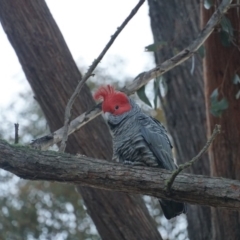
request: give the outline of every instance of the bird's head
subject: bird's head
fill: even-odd
[[[130,99],[123,93],[115,90],[113,86],[107,85],[108,86],[101,87],[98,89],[94,95],[94,99],[97,100],[103,99],[102,107],[102,111],[103,111],[106,118],[111,124],[116,124],[120,122],[127,114],[132,108],[130,101]]]

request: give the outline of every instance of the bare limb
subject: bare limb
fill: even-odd
[[[162,75],[166,72],[172,69],[185,61],[191,57],[201,46],[210,35],[213,31],[216,26],[220,21],[222,17],[227,11],[229,8],[229,6],[232,1],[230,0],[223,0],[222,2],[217,9],[213,14],[204,28],[200,33],[196,40],[195,40],[186,48],[171,58],[167,60],[151,70],[147,72],[144,72],[140,74],[129,84],[124,87],[121,91],[125,92],[128,96],[132,94],[141,87],[147,83],[151,80]]]
[[[231,3],[230,8],[235,8],[240,7],[240,4],[232,4]]]
[[[64,124],[63,135],[60,148],[60,151],[63,152],[65,151],[66,144],[68,136],[69,125],[71,116],[71,111],[73,104],[81,90],[85,83],[89,78],[92,74],[95,69],[104,56],[115,40],[124,28],[137,12],[142,5],[145,1],[146,0],[140,0],[133,10],[131,12],[127,18],[124,21],[120,27],[118,27],[116,32],[111,37],[109,41],[100,54],[93,62],[87,72],[82,79],[78,84],[74,92],[68,102],[65,111]]]
[[[125,86],[121,91],[125,92],[128,95],[130,95],[137,91],[138,89],[147,83],[151,80],[162,75],[166,72],[185,61],[193,55],[210,35],[228,9],[230,8],[231,0],[223,0],[222,2],[209,20],[204,29],[200,33],[198,37],[186,48],[172,58],[167,60],[161,64],[147,72],[144,72],[138,75],[133,81],[133,82]],[[98,104],[87,112],[84,113],[79,116],[70,123],[68,134],[70,134],[77,130],[96,117],[100,115],[101,111]],[[31,143],[32,147],[41,149],[46,150],[50,146],[62,140],[63,136],[63,127],[55,132],[44,137],[36,140]]]
[[[29,148],[17,146],[12,146],[4,141],[0,140],[0,168],[7,170],[24,179],[55,181],[91,187],[108,190],[125,192],[131,194],[142,194],[164,199],[171,199],[190,203],[217,207],[221,207],[238,210],[240,209],[240,181],[221,178],[213,178],[205,176],[186,174],[180,174],[175,181],[171,191],[171,196],[167,193],[164,183],[171,177],[172,173],[163,169],[146,167],[135,167],[127,166],[114,162],[109,162],[104,160],[94,159],[83,156],[73,156],[69,154],[49,151],[40,151]]]
[[[178,169],[177,169],[173,172],[171,176],[166,182],[166,191],[169,192],[170,192],[172,186],[174,182],[174,181],[179,173],[185,169],[193,165],[196,161],[200,159],[201,157],[207,150],[216,137],[220,132],[221,131],[221,127],[220,125],[216,125],[214,129],[213,133],[201,151],[194,157],[188,162],[187,162],[184,164],[179,165]]]
[[[19,133],[18,135],[19,128],[19,124],[17,123],[14,124],[15,130],[15,139],[14,143],[17,144],[18,144],[19,140]]]

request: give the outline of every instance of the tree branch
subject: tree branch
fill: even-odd
[[[230,8],[236,8],[240,7],[240,4],[232,4],[231,3]]]
[[[201,32],[197,38],[189,46],[173,57],[167,60],[161,64],[147,72],[144,72],[138,75],[133,81],[133,82],[125,86],[121,91],[125,92],[128,95],[130,95],[137,91],[138,89],[147,83],[151,80],[162,75],[166,72],[190,58],[199,48],[205,41],[213,31],[216,26],[227,11],[230,8],[231,0],[223,0],[222,2],[209,20],[205,27]],[[88,111],[82,114],[76,118],[71,122],[69,126],[68,135],[69,135],[80,128],[93,119],[101,114],[101,109],[99,104]],[[48,149],[48,147],[61,141],[63,137],[63,128],[56,130],[56,132],[35,140],[31,144],[32,147],[44,150]]]
[[[65,111],[64,121],[63,134],[60,149],[61,152],[65,152],[66,144],[68,137],[69,124],[71,116],[71,111],[73,104],[81,90],[85,83],[89,78],[92,74],[95,69],[106,53],[123,29],[137,12],[142,5],[145,1],[146,0],[140,0],[133,10],[131,12],[127,18],[124,21],[120,27],[118,27],[116,32],[111,37],[109,41],[100,54],[93,62],[87,72],[82,79],[78,84],[74,92],[68,102]]]
[[[178,170],[177,168],[172,174],[170,178],[166,182],[166,188],[167,192],[171,192],[170,191],[175,179],[180,172],[189,167],[193,165],[193,163],[194,163],[201,158],[201,157],[207,150],[213,141],[220,132],[221,127],[220,125],[216,125],[214,129],[213,133],[210,138],[207,142],[203,148],[197,155],[198,156],[193,157],[190,161],[185,163],[178,166]]]
[[[178,175],[171,190],[171,195],[166,191],[164,183],[170,178],[172,173],[163,169],[146,167],[132,167],[113,162],[108,162],[104,160],[94,159],[81,156],[73,156],[69,154],[47,151],[40,151],[25,147],[12,146],[4,141],[0,140],[0,168],[7,170],[24,179],[37,180],[42,180],[55,181],[80,185],[103,189],[107,190],[148,195],[160,198],[188,202],[192,204],[197,204],[234,209],[240,209],[240,181],[221,178],[212,178],[204,176],[185,174]]]
[[[15,130],[15,138],[14,143],[17,144],[18,144],[19,140],[19,133],[18,135],[19,129],[19,124],[17,123],[14,124]]]

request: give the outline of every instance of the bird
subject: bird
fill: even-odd
[[[174,161],[172,151],[172,145],[168,137],[165,127],[156,119],[144,113],[134,100],[126,95],[125,93],[118,91],[111,85],[99,87],[93,96],[95,100],[103,100],[102,105],[102,110],[113,137],[113,159],[124,164],[138,166],[156,167],[172,171],[178,168]],[[164,216],[168,219],[174,218],[182,213],[186,213],[187,207],[185,203],[174,201],[173,200],[159,199],[159,200]]]

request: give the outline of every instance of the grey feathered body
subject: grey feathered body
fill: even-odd
[[[159,167],[167,169],[172,170],[176,169],[172,155],[171,144],[168,138],[167,133],[165,129],[161,123],[142,112],[138,105],[131,100],[132,110],[117,124],[111,124],[115,122],[113,120],[111,123],[111,117],[109,120],[110,125],[113,135],[113,146],[115,157],[119,159],[120,162],[124,162],[125,164],[140,165],[144,165],[152,167]]]
[[[140,165],[152,167],[158,167],[170,170],[175,170],[177,167],[174,162],[172,154],[172,146],[167,135],[167,133],[163,125],[155,119],[142,112],[140,108],[133,100],[129,99],[132,107],[130,111],[118,116],[110,115],[108,118],[108,123],[113,134],[113,146],[114,158],[125,164]],[[176,216],[181,213],[186,211],[184,204],[168,200],[159,200],[165,216],[169,219]]]

